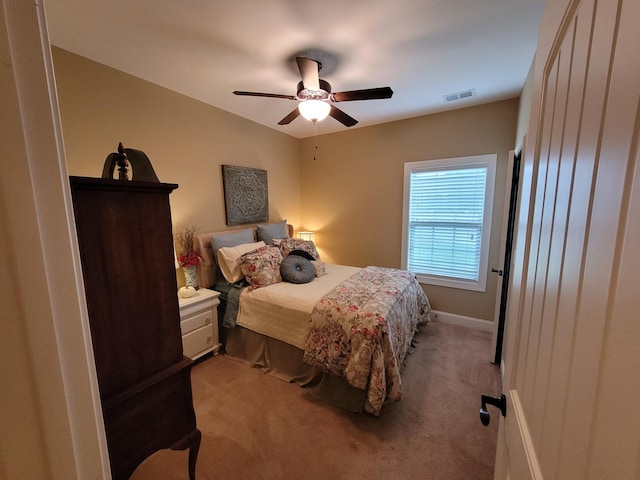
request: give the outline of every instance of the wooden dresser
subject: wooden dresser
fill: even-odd
[[[183,356],[173,248],[173,239],[169,195],[178,185],[152,182],[126,181],[77,177],[70,180],[95,361],[102,404],[112,475],[114,479],[127,479],[142,461],[156,451],[164,448],[189,449],[189,476],[195,479],[195,465],[201,437],[193,408],[190,376],[192,360]]]

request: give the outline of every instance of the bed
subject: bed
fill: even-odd
[[[306,387],[314,397],[349,410],[380,415],[384,403],[402,400],[401,369],[412,348],[413,338],[419,327],[429,322],[430,310],[428,299],[413,275],[406,271],[372,266],[364,268],[323,263],[312,242],[291,238],[294,230],[285,221],[237,230],[196,234],[196,245],[203,258],[199,271],[199,285],[222,292],[219,313],[225,355],[282,379]],[[291,274],[283,267],[295,264],[297,271]],[[305,281],[298,283],[301,268],[305,273]],[[256,281],[258,269],[262,276]]]

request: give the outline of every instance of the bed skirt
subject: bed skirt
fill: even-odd
[[[254,368],[258,368],[275,377],[290,383],[295,383],[303,387],[316,399],[350,411],[359,413],[363,412],[366,398],[366,391],[352,387],[345,379],[334,375],[322,372],[302,362],[304,351],[296,347],[281,341],[252,331],[239,326],[226,330],[226,338],[225,351],[227,357],[244,363]]]

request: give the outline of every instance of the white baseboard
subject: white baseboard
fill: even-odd
[[[484,331],[491,332],[494,330],[494,323],[489,321],[450,313],[433,310],[431,312],[431,319],[443,323],[457,325]]]

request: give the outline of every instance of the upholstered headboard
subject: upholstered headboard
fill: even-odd
[[[211,238],[213,235],[217,235],[236,232],[238,230],[224,230],[226,231],[207,232],[195,234],[195,247],[197,252],[203,257],[203,262],[199,265],[198,280],[199,286],[206,288],[213,288],[217,280],[219,272],[219,268],[213,250]],[[287,230],[290,237],[293,237],[293,226],[287,223]],[[257,240],[257,227],[252,226],[254,239]],[[249,228],[247,225],[243,228]]]

